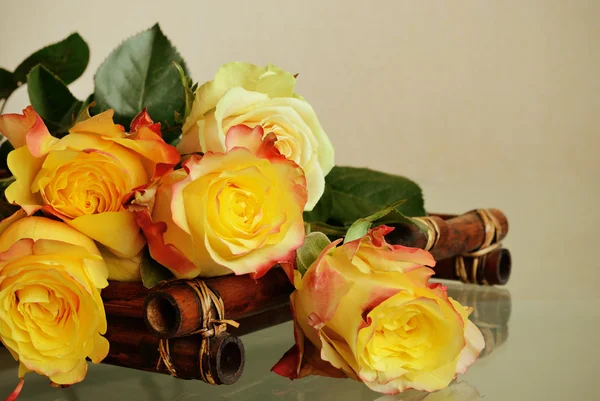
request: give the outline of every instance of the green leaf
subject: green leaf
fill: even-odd
[[[354,222],[350,227],[347,232],[345,236],[344,243],[350,242],[350,241],[361,238],[366,235],[372,224],[374,222],[385,217],[386,216],[397,209],[397,208],[407,201],[405,200],[399,200],[381,210],[374,213],[370,215],[359,219]]]
[[[14,74],[7,70],[0,67],[0,100],[8,98],[12,93],[12,92],[18,88],[18,84],[14,76]]]
[[[60,136],[67,133],[69,128],[74,124],[76,118],[84,107],[84,103],[76,99],[71,93],[65,84],[55,75],[43,66],[40,65],[33,68],[27,77],[28,83],[28,91],[31,104],[36,111],[43,119],[52,135]]]
[[[421,188],[417,184],[407,178],[376,171],[365,168],[343,167],[335,166],[326,178],[326,183],[330,187],[332,195],[332,205],[330,217],[327,222],[338,225],[350,224],[359,219],[377,212],[399,199],[403,199],[407,201],[395,209],[407,217],[426,216]]]
[[[193,89],[192,89],[194,85],[191,79],[187,77],[186,73],[181,65],[177,62],[173,62],[179,74],[182,86],[183,86],[185,95],[185,107],[183,116],[179,115],[178,122],[183,123],[190,113],[194,99],[194,93]],[[178,114],[175,115],[178,116]]]
[[[308,269],[320,255],[323,250],[331,243],[327,236],[320,232],[314,232],[307,235],[303,244],[296,252],[296,265],[299,272],[304,275]]]
[[[154,121],[161,123],[162,129],[169,132],[168,137],[163,136],[168,143],[181,133],[174,129],[176,122],[175,118],[176,112],[182,115],[185,111],[185,92],[180,80],[179,74],[173,62],[178,63],[187,76],[188,73],[184,61],[175,48],[156,24],[150,29],[142,32],[128,39],[113,51],[99,68],[95,77],[95,99],[100,110],[105,110],[111,108],[115,109],[115,121],[127,127],[132,119],[141,111],[146,108]]]
[[[166,142],[167,143],[176,148],[181,139],[181,136],[179,135],[174,138],[172,138],[169,136],[166,138],[169,140],[165,140]],[[165,137],[163,133],[163,138]]]
[[[321,222],[305,222],[305,228],[307,233],[315,232],[319,232],[323,233],[329,237],[335,239],[343,237],[347,231],[347,227],[336,226]]]
[[[157,262],[151,257],[148,249],[146,248],[143,253],[141,267],[141,273],[142,281],[143,285],[147,288],[152,288],[156,286],[160,282],[168,280],[174,277],[172,273],[168,269]]]
[[[14,77],[17,82],[26,83],[27,76],[34,67],[40,64],[44,66],[63,82],[68,84],[74,81],[82,75],[88,64],[90,55],[88,45],[79,34],[73,33],[64,40],[43,48],[30,56],[17,67],[14,73]]]
[[[428,232],[428,226],[422,221],[417,218],[409,217],[404,215],[397,210],[392,211],[384,217],[374,222],[375,224],[380,225],[384,224],[387,225],[392,225],[405,224],[416,225],[419,229],[421,231],[425,233]]]

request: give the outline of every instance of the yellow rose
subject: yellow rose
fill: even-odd
[[[165,173],[181,158],[175,148],[165,143],[160,136],[160,127],[152,122],[144,110],[131,124],[132,134],[126,134],[121,126],[113,123],[112,109],[78,123],[61,139],[51,136],[42,120],[30,106],[24,110],[24,115],[12,114],[0,115],[0,132],[5,135],[15,148],[8,156],[8,166],[17,180],[6,189],[6,197],[9,202],[22,206],[30,215],[39,210],[62,219],[66,223],[103,245],[101,251],[107,249],[118,257],[106,254],[111,279],[122,280],[139,280],[139,267],[126,268],[129,259],[136,257],[146,244],[132,214],[123,207],[123,202],[133,189],[147,185],[155,178]]]
[[[296,291],[290,296],[295,319],[297,345],[285,355],[274,368],[275,373],[295,378],[311,374],[331,375],[333,367],[347,376],[362,381],[373,390],[389,394],[400,392],[410,388],[432,391],[444,388],[454,379],[457,373],[464,373],[469,365],[473,363],[484,346],[482,335],[473,323],[468,320],[468,310],[447,296],[445,288],[440,285],[429,285],[428,281],[433,271],[423,265],[435,265],[433,257],[426,251],[387,244],[383,236],[392,229],[381,225],[361,239],[336,247],[339,241],[332,243],[309,268],[302,279],[297,278]],[[315,355],[314,347],[320,351],[320,363]],[[330,362],[329,369],[323,366],[322,361]]]
[[[83,380],[87,371],[86,357],[94,363],[98,363],[107,356],[109,343],[102,335],[108,329],[100,289],[106,287],[108,271],[98,249],[92,240],[64,223],[41,217],[25,217],[9,225],[4,221],[0,225],[0,340],[19,363],[19,377],[30,371],[49,377],[56,384],[73,384]]]
[[[290,260],[304,239],[303,211],[306,200],[306,182],[301,168],[281,155],[274,146],[275,138],[272,134],[263,139],[262,127],[235,126],[229,132],[226,143],[227,153],[208,152],[201,159],[195,156],[184,162],[184,170],[178,170],[164,177],[160,185],[138,193],[131,209],[136,211],[136,217],[146,236],[151,254],[154,259],[171,270],[177,278],[209,277],[232,273],[241,274],[253,273],[257,279],[276,263]]]
[[[204,84],[197,90],[191,113],[186,120],[183,129],[183,136],[178,148],[182,154],[203,151],[223,152],[226,148],[226,135],[231,127],[242,124],[252,127],[260,125],[264,128],[265,135],[273,133],[277,138],[276,146],[282,154],[299,165],[304,170],[307,184],[308,200],[304,210],[312,210],[324,192],[324,178],[334,166],[334,152],[331,142],[322,128],[311,106],[303,99],[293,93],[295,79],[291,74],[273,66],[262,68],[247,63],[231,63],[221,67],[213,81]]]

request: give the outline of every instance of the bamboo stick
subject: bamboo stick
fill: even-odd
[[[173,368],[179,378],[186,379],[202,379],[200,372],[201,367],[206,372],[210,372],[216,384],[234,384],[242,374],[245,362],[245,355],[243,345],[239,337],[223,333],[210,339],[210,345],[209,352],[200,357],[202,339],[201,335],[196,335],[168,340],[168,346]],[[108,330],[105,336],[110,344],[109,354],[102,363],[110,364],[140,370],[168,374],[172,374],[164,363],[158,363],[161,358],[159,350],[159,339],[147,329],[143,320],[130,317],[111,315],[107,315]]]

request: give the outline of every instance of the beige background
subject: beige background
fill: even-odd
[[[598,297],[599,264],[595,260],[600,234],[599,180],[600,166],[596,153],[600,150],[600,1],[393,1],[322,0],[318,1],[246,0],[210,1],[24,1],[2,0],[0,19],[0,65],[11,70],[31,52],[76,30],[89,42],[92,51],[89,69],[71,88],[82,99],[92,91],[94,70],[121,40],[158,22],[183,54],[195,80],[208,81],[221,64],[236,60],[265,64],[270,62],[301,74],[297,90],[312,103],[336,147],[338,165],[366,166],[411,177],[424,187],[428,211],[463,212],[478,207],[498,207],[507,213],[512,227],[506,242],[513,253],[513,275],[509,286],[514,300],[556,297],[573,299]],[[9,101],[7,111],[18,111],[27,104],[26,91],[22,90]]]

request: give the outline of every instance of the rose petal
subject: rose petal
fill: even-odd
[[[117,138],[124,138],[125,136],[124,128],[120,125],[114,123],[113,118],[114,114],[114,110],[110,109],[76,124],[69,130],[69,134],[87,134],[98,135],[102,137]]]
[[[35,177],[42,165],[44,159],[34,157],[26,146],[10,151],[7,159],[7,163],[10,170],[16,179],[5,191],[6,199],[11,203],[19,205],[25,209],[28,214],[32,214],[40,208],[42,204],[42,200],[39,193],[32,193],[30,189]]]
[[[118,212],[109,212],[83,216],[65,222],[79,231],[109,248],[112,251],[118,256],[128,258],[133,257],[139,253],[145,245],[145,241],[135,220],[135,216],[130,211],[122,211]]]
[[[13,147],[17,149],[27,144],[26,139],[27,132],[31,129],[39,117],[35,111],[34,111],[32,106],[29,106],[23,110],[23,114],[6,114],[0,115],[0,133],[7,138]]]
[[[147,111],[147,108],[144,108],[132,121],[130,125],[130,132],[135,132],[139,131],[142,127],[146,127],[156,134],[162,137],[161,130],[161,123],[154,123]]]

